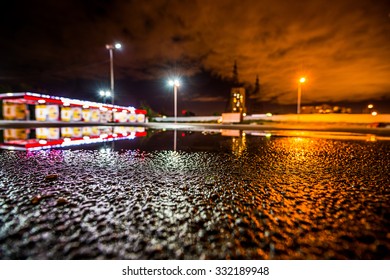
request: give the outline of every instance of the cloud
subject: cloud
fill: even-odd
[[[258,74],[262,89],[256,98],[260,100],[276,100],[286,104],[296,102],[297,82],[301,75],[307,76],[307,83],[303,84],[302,102],[317,102],[377,98],[390,93],[390,29],[389,6],[387,1],[351,0],[340,1],[312,0],[296,1],[270,0],[202,0],[96,1],[41,1],[44,5],[26,3],[28,12],[22,12],[31,23],[21,24],[6,32],[10,37],[13,33],[14,52],[20,56],[5,58],[9,65],[25,66],[29,71],[33,69],[65,78],[70,76],[107,77],[108,52],[104,49],[105,44],[117,40],[123,43],[124,49],[115,53],[116,77],[127,77],[135,80],[156,79],[177,74],[192,77],[204,69],[223,79],[231,78],[233,62],[237,60],[240,81],[253,85]],[[200,97],[196,95],[194,101],[213,100],[213,96],[207,95]],[[34,13],[34,19],[27,14]]]
[[[341,1],[334,3],[327,1],[300,1],[299,3],[282,1],[236,1],[232,0],[212,1],[161,1],[137,3],[137,8],[133,5],[123,6],[118,16],[133,35],[134,41],[127,42],[134,47],[134,55],[124,59],[123,64],[142,65],[150,70],[149,78],[164,75],[169,71],[176,71],[184,75],[193,75],[202,68],[206,69],[223,78],[230,78],[234,59],[238,62],[240,79],[247,83],[254,83],[256,75],[260,76],[263,90],[257,98],[262,99],[271,99],[276,95],[281,96],[277,99],[283,103],[294,103],[296,98],[297,79],[301,75],[307,76],[303,97],[303,101],[317,101],[347,99],[354,100],[370,96],[377,97],[390,92],[388,60],[390,56],[390,21],[383,5],[374,5],[369,1]]]
[[[206,96],[197,96],[199,97],[191,98],[192,103],[193,102],[208,102],[206,103],[215,102],[226,102],[226,98],[222,97]]]

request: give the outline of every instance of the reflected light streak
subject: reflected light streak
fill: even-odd
[[[231,142],[232,140],[231,148],[232,152],[235,156],[239,157],[243,155],[247,148],[247,143],[246,134],[244,133],[243,132],[241,137],[232,137]]]

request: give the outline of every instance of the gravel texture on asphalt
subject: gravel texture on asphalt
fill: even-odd
[[[252,137],[230,138],[213,135],[201,136],[190,145],[178,151],[160,150],[124,149],[115,151],[103,150],[49,150],[32,152],[0,151],[0,259],[390,259],[390,141],[368,142],[289,137]]]

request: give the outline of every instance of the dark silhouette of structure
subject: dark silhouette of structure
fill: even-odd
[[[235,60],[233,68],[232,82],[232,86],[230,94],[229,105],[228,112],[236,113],[240,113],[242,117],[246,115],[247,111],[246,104],[246,91],[244,86],[239,82],[238,71],[237,63]]]

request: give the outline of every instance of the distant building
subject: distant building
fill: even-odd
[[[246,103],[245,88],[243,87],[239,87],[235,88],[232,88],[231,90],[230,103],[230,112],[237,113],[246,114],[247,110],[246,107]]]
[[[323,105],[309,106],[302,106],[301,109],[301,113],[304,114],[318,114],[337,113],[352,113],[352,109],[347,107],[336,106],[332,106],[327,104],[321,104]]]
[[[232,82],[232,86],[230,94],[229,102],[227,108],[225,109],[227,112],[236,113],[240,113],[242,119],[245,113],[246,114],[247,113],[246,102],[246,92],[245,88],[243,84],[239,82],[238,71],[237,63],[238,62],[234,61],[232,77],[231,82]]]

